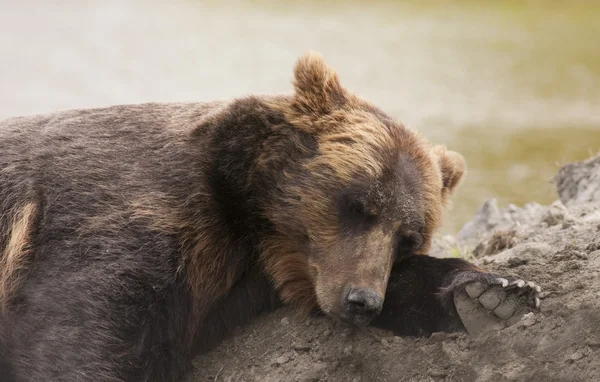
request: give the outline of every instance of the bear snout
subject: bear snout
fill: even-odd
[[[344,311],[343,318],[355,324],[362,325],[366,324],[372,320],[377,315],[381,312],[385,298],[373,289],[361,287],[355,288],[349,287],[344,295],[342,300],[342,304]]]

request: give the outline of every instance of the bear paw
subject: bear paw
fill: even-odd
[[[453,299],[458,314],[467,332],[473,336],[491,330],[499,330],[512,325],[517,322],[527,313],[539,310],[540,302],[539,295],[541,288],[533,282],[527,282],[521,279],[482,273],[470,273],[466,275],[462,275],[460,284],[453,288]]]

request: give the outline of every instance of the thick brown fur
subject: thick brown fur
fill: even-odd
[[[194,354],[210,349],[225,335],[261,312],[287,302],[303,312],[319,309],[332,316],[358,323],[343,306],[349,289],[365,287],[384,298],[393,266],[412,256],[427,253],[433,233],[440,224],[443,206],[465,172],[464,159],[458,154],[430,145],[423,137],[341,86],[337,74],[315,53],[308,53],[296,63],[294,95],[258,96],[212,103],[130,105],[11,119],[0,123],[0,304],[0,373],[8,380],[80,380],[127,381],[180,379]],[[443,286],[443,272],[430,285]]]

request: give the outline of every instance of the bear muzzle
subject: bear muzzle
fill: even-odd
[[[384,298],[383,296],[373,289],[361,287],[356,288],[351,287],[346,289],[346,293],[343,294],[342,302],[343,312],[341,316],[342,319],[356,325],[366,325],[376,316],[381,312],[383,306]]]

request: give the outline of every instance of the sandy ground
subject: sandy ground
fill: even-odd
[[[301,323],[286,308],[260,317],[212,352],[196,359],[190,381],[417,381],[600,381],[600,155],[587,161],[566,166],[559,173],[556,180],[558,200],[548,207],[533,203],[520,208],[513,205],[499,211],[494,200],[488,201],[474,218],[454,237],[439,238],[431,255],[448,257],[456,247],[474,256],[472,260],[486,269],[536,282],[543,288],[541,312],[527,314],[517,323],[504,329],[475,336],[462,333],[436,333],[429,338],[400,338],[383,331],[370,328],[357,330],[327,318],[314,317]]]

